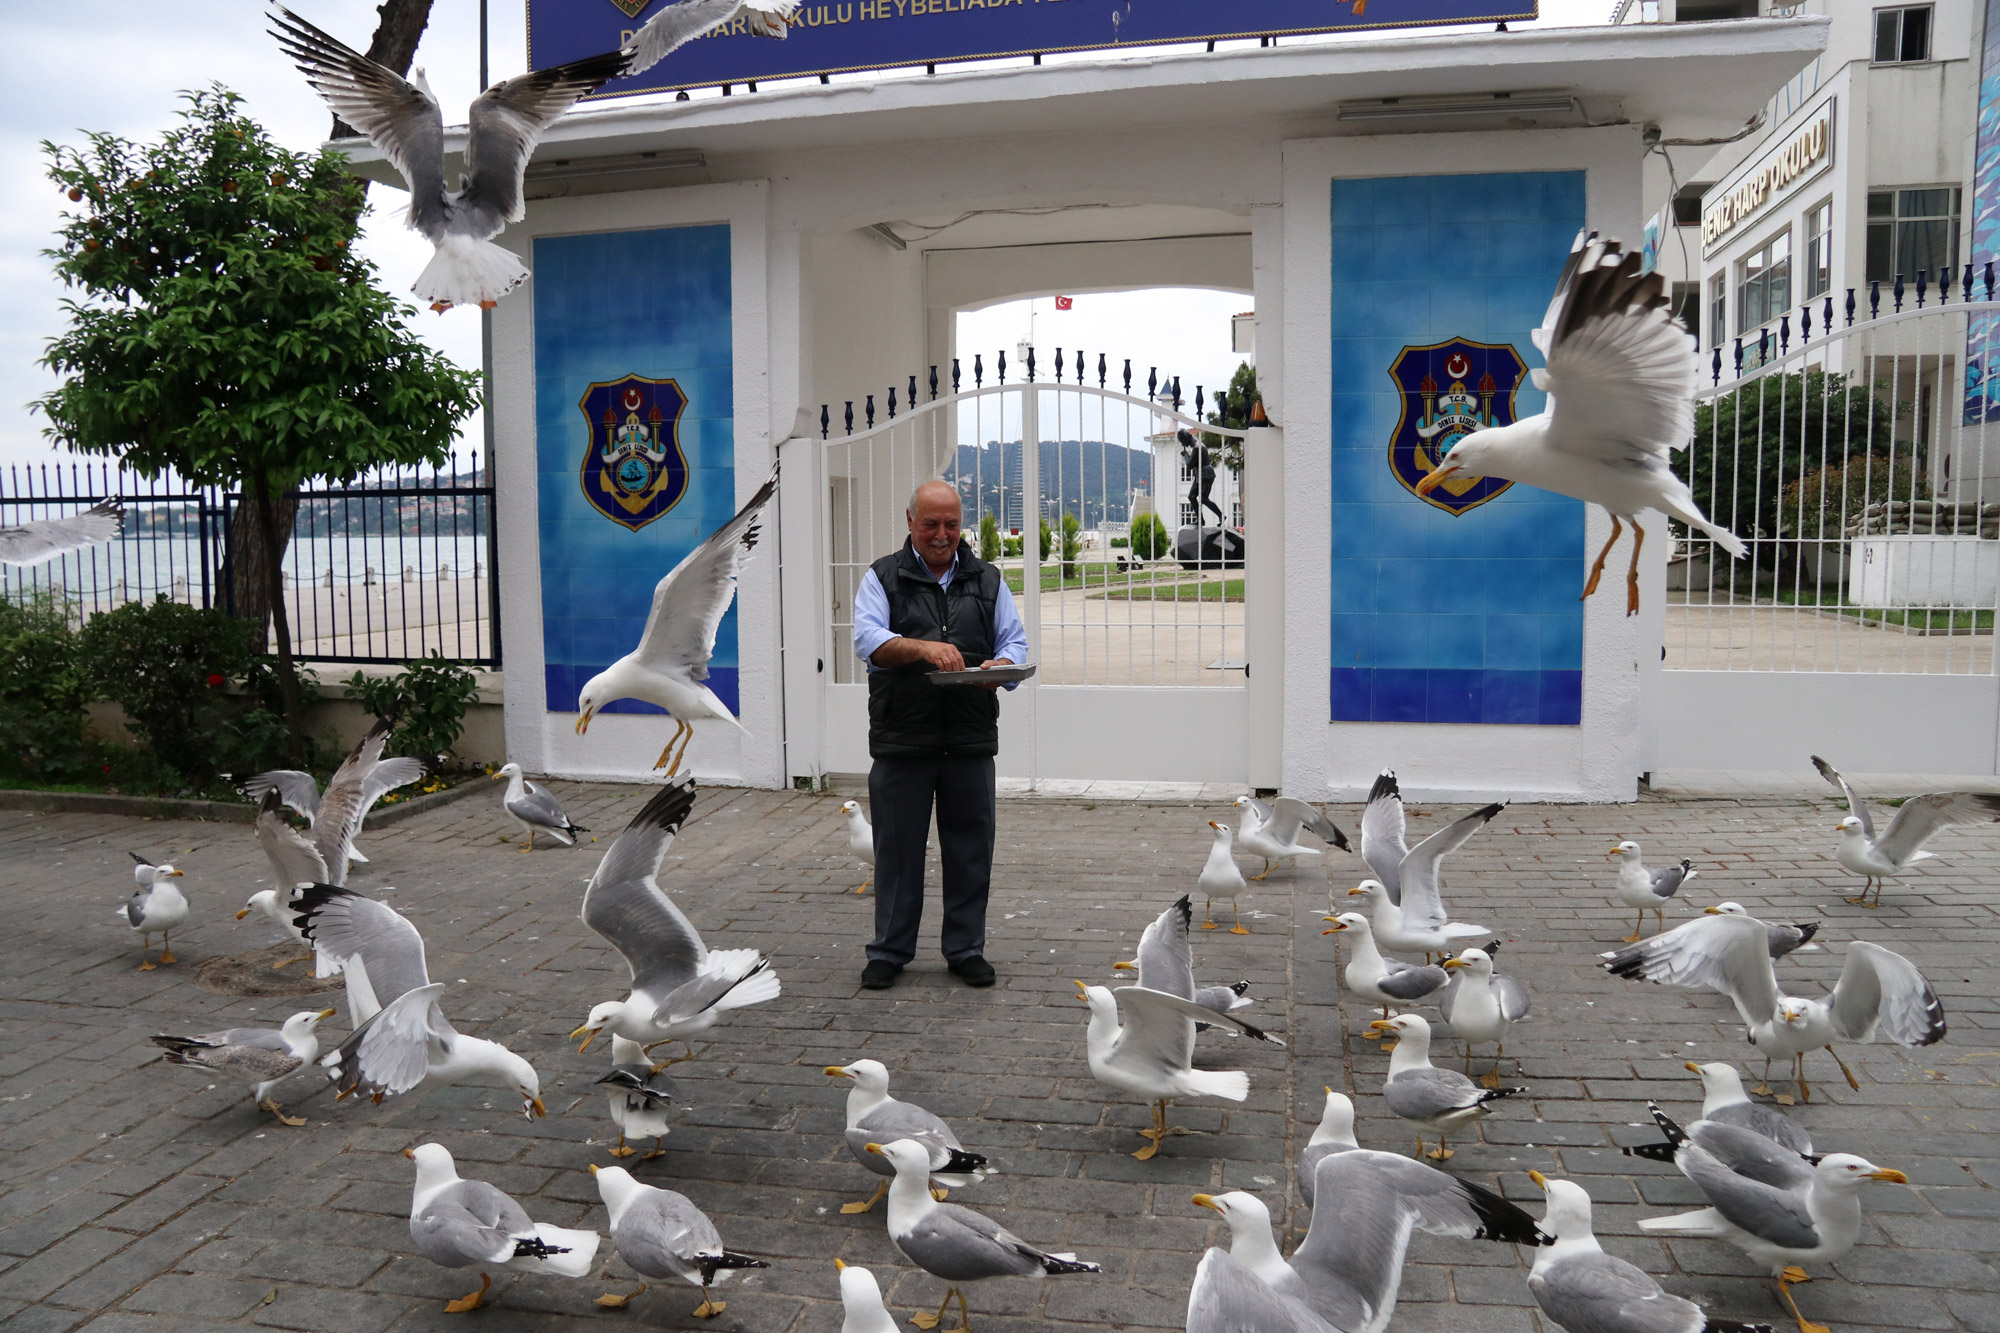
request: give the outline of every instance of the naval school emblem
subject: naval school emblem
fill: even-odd
[[[618,380],[591,384],[579,403],[589,427],[588,444],[581,462],[580,479],[584,495],[593,508],[615,522],[635,531],[670,511],[686,495],[689,468],[678,439],[678,425],[688,401],[675,380],[628,375]]]
[[[1387,450],[1390,470],[1414,496],[1417,485],[1462,437],[1479,428],[1512,423],[1515,419],[1515,393],[1526,372],[1525,363],[1511,345],[1482,343],[1456,338],[1435,344],[1404,347],[1388,370],[1400,393],[1402,410]],[[1419,499],[1457,516],[1492,499],[1513,484],[1505,479],[1455,476]]]

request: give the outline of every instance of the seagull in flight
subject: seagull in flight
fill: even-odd
[[[794,16],[802,0],[681,0],[660,10],[640,28],[622,51],[629,61],[625,74],[634,75],[642,73],[688,42],[713,33],[742,18],[747,34],[784,40],[788,33],[787,21]]]
[[[1414,489],[1421,497],[1451,478],[1501,477],[1600,505],[1612,516],[1612,533],[1592,566],[1582,597],[1594,595],[1611,549],[1628,521],[1634,532],[1627,615],[1639,609],[1638,563],[1645,535],[1637,515],[1655,510],[1706,534],[1731,555],[1740,558],[1748,551],[1739,537],[1703,516],[1687,484],[1671,472],[1669,455],[1685,447],[1693,435],[1694,347],[1689,334],[1671,315],[1662,273],[1640,273],[1640,255],[1625,252],[1621,242],[1587,231],[1579,233],[1542,325],[1530,334],[1547,367],[1530,372],[1534,385],[1548,393],[1543,412],[1512,424],[1475,430],[1460,439]]]
[[[539,138],[580,99],[626,71],[630,57],[623,51],[612,51],[535,71],[494,84],[473,100],[467,113],[466,168],[456,191],[445,185],[443,112],[420,67],[408,80],[349,47],[281,5],[273,5],[271,34],[336,114],[366,137],[401,175],[410,189],[407,224],[432,242],[436,252],[411,289],[440,313],[460,303],[490,308],[530,274],[517,256],[492,242],[508,225],[525,217],[525,171]]]
[[[122,502],[114,497],[78,513],[62,517],[32,521],[17,525],[0,526],[0,564],[19,566],[39,565],[83,547],[116,540],[122,533],[123,515]]]
[[[638,647],[586,682],[579,696],[576,734],[585,734],[597,709],[627,697],[653,703],[673,715],[677,727],[654,767],[666,769],[669,778],[677,774],[696,719],[713,717],[741,730],[741,724],[705,682],[720,623],[735,593],[738,576],[761,536],[761,512],[774,496],[779,474],[775,465],[771,476],[732,518],[691,552],[659,582]]]
[[[1863,894],[1844,901],[1870,908],[1879,908],[1881,885],[1889,877],[1899,877],[1914,863],[1935,857],[1921,845],[1939,830],[1947,825],[2000,822],[2000,794],[1934,792],[1911,797],[1900,806],[1884,832],[1878,837],[1866,802],[1826,760],[1814,755],[1811,760],[1821,775],[1844,794],[1851,813],[1836,826],[1842,837],[1835,858],[1842,867],[1865,878]],[[1869,888],[1874,890],[1874,899],[1869,901]]]

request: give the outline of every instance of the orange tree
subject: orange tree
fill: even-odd
[[[48,418],[47,437],[76,453],[115,455],[145,477],[172,471],[191,483],[239,488],[262,547],[262,592],[276,640],[280,696],[294,737],[304,737],[302,705],[282,587],[282,554],[289,535],[290,493],[312,478],[344,483],[379,465],[440,464],[479,399],[477,373],[460,368],[416,338],[406,323],[415,310],[378,287],[372,267],[353,253],[363,193],[338,153],[289,153],[241,111],[241,98],[217,87],[187,94],[178,121],[153,143],[93,133],[81,149],[44,143],[49,175],[72,204],[48,256],[75,296],[65,302],[70,327],[48,343],[41,362],[63,380],[33,405]]]

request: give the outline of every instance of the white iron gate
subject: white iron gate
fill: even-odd
[[[1828,296],[1722,355],[1706,354],[1694,445],[1677,465],[1713,519],[1731,527],[1750,546],[1750,556],[1733,561],[1704,538],[1681,539],[1669,568],[1655,766],[1667,769],[1799,769],[1818,751],[1850,770],[1994,773],[2000,700],[1992,637],[2000,566],[2000,424],[1980,391],[2000,302],[1942,302],[1901,284],[1876,294],[1880,313],[1854,322]]]
[[[877,421],[869,398],[857,423],[824,412],[825,438],[787,444],[787,472],[811,456],[812,478],[788,478],[788,495],[815,506],[813,541],[824,556],[810,576],[787,561],[787,654],[810,631],[815,645],[811,686],[802,665],[788,671],[788,737],[794,774],[867,771],[866,666],[852,654],[853,595],[871,563],[904,543],[906,502],[917,484],[940,478],[960,489],[970,547],[1000,567],[1021,611],[1038,676],[1002,698],[1002,778],[1246,783],[1249,772],[1248,625],[1260,610],[1243,514],[1245,463],[1276,432],[1206,425],[1171,404],[1099,386],[1045,382],[977,385]],[[790,611],[790,599],[809,594],[823,610],[814,626]],[[1205,491],[1200,463],[1205,455],[1214,473]]]

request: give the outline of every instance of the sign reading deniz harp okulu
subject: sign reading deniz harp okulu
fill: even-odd
[[[613,97],[693,87],[968,60],[1152,44],[1533,19],[1537,0],[803,0],[784,41],[749,35],[741,20],[682,48],[640,76],[609,82],[596,97]],[[669,0],[527,0],[529,63],[536,70],[618,47]]]

